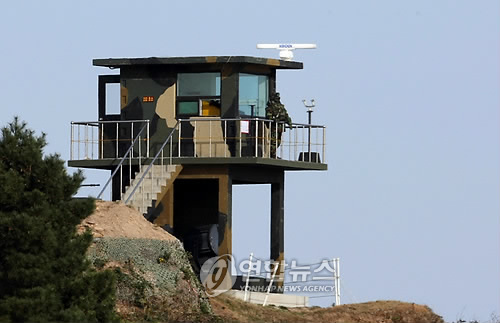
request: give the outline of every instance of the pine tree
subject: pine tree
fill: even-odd
[[[115,283],[113,274],[107,271],[97,272],[91,268],[85,254],[92,241],[92,235],[88,232],[78,235],[75,227],[95,209],[95,201],[91,199],[72,199],[84,179],[80,172],[70,175],[65,171],[64,163],[57,154],[44,156],[43,149],[46,145],[45,134],[38,136],[16,117],[7,127],[2,128],[0,140],[0,321],[13,322],[108,322],[117,321],[114,306]]]

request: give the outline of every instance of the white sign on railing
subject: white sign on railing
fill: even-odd
[[[241,120],[240,123],[240,132],[243,134],[249,134],[250,132],[250,121],[248,120]]]

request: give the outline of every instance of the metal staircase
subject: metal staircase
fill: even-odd
[[[119,163],[102,189],[97,198],[101,197],[106,188],[112,180],[115,175],[119,175],[120,183],[120,188],[125,187],[121,194],[121,199],[124,203],[133,207],[146,216],[150,208],[154,207],[159,193],[161,197],[169,189],[182,169],[182,165],[172,164],[172,136],[179,123],[177,123],[166,138],[158,151],[147,167],[142,164],[140,153],[138,158],[139,166],[139,171],[132,176],[132,169],[133,149],[139,138],[146,128],[146,124],[142,128],[132,142],[125,155],[121,158]],[[124,187],[123,178],[123,172],[124,162],[128,160],[128,171],[131,179],[129,185]],[[167,156],[165,156],[164,150],[168,143],[170,144],[167,152]],[[163,163],[167,160],[167,164]]]

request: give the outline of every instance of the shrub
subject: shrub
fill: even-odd
[[[69,176],[65,170],[64,163],[57,154],[44,156],[42,151],[46,145],[45,135],[37,136],[15,117],[13,122],[1,129],[0,146],[0,312],[2,321],[27,322],[45,322],[50,321],[73,322],[79,321],[92,322],[109,322],[118,321],[114,309],[114,292],[115,288],[114,275],[109,271],[97,272],[91,268],[85,254],[92,241],[92,236],[89,231],[81,235],[76,235],[76,226],[94,210],[95,202],[91,199],[73,199],[83,180],[81,171]]]

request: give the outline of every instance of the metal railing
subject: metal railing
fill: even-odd
[[[123,157],[128,148],[134,140],[135,133],[144,125],[146,126],[146,132],[138,138],[138,143],[135,154],[133,149],[131,153],[133,158],[139,157],[149,157],[149,138],[150,120],[108,120],[106,121],[93,121],[71,122],[71,137],[70,160],[79,160],[88,159],[92,160],[110,158],[119,158]],[[141,149],[144,145],[144,149]]]
[[[126,153],[121,159],[119,163],[105,184],[97,197],[99,199],[102,195],[118,171],[120,171],[120,189],[123,190],[123,165],[125,160],[129,159],[128,167],[129,171],[129,175],[128,177],[130,181],[132,178],[132,160],[133,150],[134,146],[146,128],[149,129],[149,122],[141,128],[139,132],[133,140]],[[142,164],[140,152],[138,156],[139,160],[139,172],[141,169],[141,164]]]
[[[176,125],[169,130],[169,150],[165,154],[165,146],[166,140],[152,142],[150,131],[150,124],[149,120],[75,122],[71,122],[71,160],[94,159],[113,159],[122,158],[132,142],[139,123],[146,123],[146,136],[141,135],[131,152],[130,159],[147,158],[151,155],[160,152],[160,159],[167,158],[213,158],[254,157],[318,163],[326,163],[326,128],[320,125],[300,124],[288,124],[260,118],[231,118],[193,117],[188,119],[179,119]]]
[[[255,118],[244,119],[240,118],[228,119],[199,117],[201,118],[179,119],[178,134],[177,142],[182,143],[177,148],[177,157],[258,157],[296,161],[326,163],[326,126],[303,124],[288,124],[265,119]]]
[[[143,187],[143,182],[146,177],[149,173],[153,166],[160,156],[161,157],[159,162],[161,166],[161,177],[163,177],[165,156],[164,155],[164,150],[167,144],[170,143],[169,148],[168,161],[169,159],[169,165],[172,165],[172,156],[173,148],[172,141],[173,135],[179,123],[178,121],[177,123],[171,131],[154,157],[144,172],[131,192],[125,200],[125,204],[127,204],[138,188],[140,186],[141,186],[143,205],[144,203],[144,193],[145,191]],[[153,192],[154,173],[155,172],[151,172],[151,192]]]

